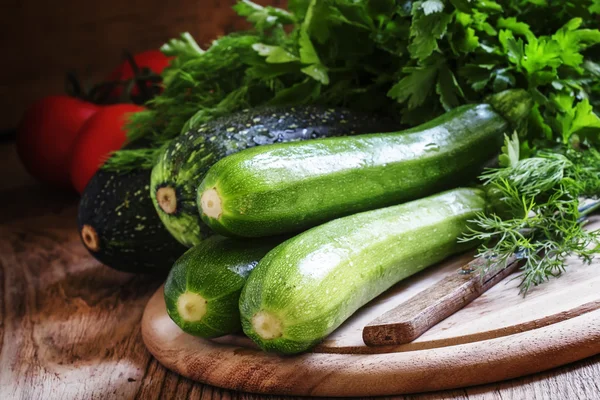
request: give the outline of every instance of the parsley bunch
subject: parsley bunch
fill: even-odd
[[[205,51],[187,34],[163,46],[164,53],[176,57],[170,68],[165,71],[166,90],[147,105],[149,110],[135,115],[129,126],[129,140],[147,139],[151,149],[144,151],[120,151],[106,166],[118,170],[151,165],[153,151],[184,131],[209,119],[246,108],[266,105],[321,104],[384,112],[401,116],[405,125],[412,126],[429,120],[461,104],[483,102],[489,95],[511,88],[525,88],[534,99],[535,105],[520,139],[522,155],[561,143],[576,149],[600,146],[600,120],[593,110],[600,105],[600,51],[594,45],[600,42],[600,32],[596,28],[600,11],[600,0],[419,0],[288,0],[288,10],[260,6],[248,0],[240,0],[234,9],[255,27],[252,31],[231,34],[218,39]]]

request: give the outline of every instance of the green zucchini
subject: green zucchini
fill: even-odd
[[[466,250],[473,243],[459,243],[458,238],[468,229],[468,221],[486,209],[485,193],[481,189],[460,188],[426,198],[391,207],[361,213],[331,221],[300,234],[279,245],[265,256],[251,274],[240,296],[240,311],[244,333],[265,350],[291,354],[307,351],[322,340],[362,306],[401,280],[456,253]]]
[[[204,221],[215,231],[228,236],[260,237],[302,230],[338,217],[415,199],[469,182],[477,176],[484,165],[497,155],[503,143],[503,136],[510,128],[510,121],[528,116],[529,107],[523,105],[523,91],[502,93],[502,102],[495,101],[503,111],[502,115],[489,104],[461,106],[419,127],[400,132],[323,139],[299,143],[282,144],[250,149],[228,156],[214,165],[208,172],[198,189],[197,205]],[[506,106],[511,100],[514,104],[512,108]]]
[[[78,210],[78,228],[81,240],[91,255],[104,264],[120,271],[140,273],[168,272],[174,262],[185,252],[186,248],[176,241],[164,227],[155,210],[149,195],[150,170],[138,170],[122,173],[100,170],[92,177],[82,194]]]
[[[239,301],[240,294],[247,277],[262,257],[282,241],[274,239],[253,242],[243,242],[215,235],[203,241],[190,249],[176,261],[171,270],[164,286],[164,294],[168,315],[184,331],[192,335],[208,338],[226,335],[240,330]]]
[[[241,112],[213,120],[176,138],[162,153],[152,172],[150,193],[158,214],[166,227],[177,240],[188,247],[198,243],[212,233],[202,222],[196,206],[196,190],[206,171],[216,162],[226,156],[244,149],[259,145],[378,131],[390,131],[397,128],[399,124],[389,119],[376,117],[342,109],[327,109],[311,106],[286,108],[263,108]]]

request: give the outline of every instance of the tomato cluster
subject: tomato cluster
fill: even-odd
[[[17,130],[17,151],[22,162],[29,173],[41,182],[60,188],[68,189],[73,188],[81,193],[91,178],[112,152],[121,148],[126,141],[126,124],[129,114],[143,110],[143,106],[132,104],[115,104],[101,105],[66,95],[47,96],[35,103],[27,110]],[[158,51],[149,51],[138,54],[133,57],[137,66],[159,74],[168,66],[169,59]],[[134,78],[135,73],[129,62],[125,62],[109,75],[108,79],[112,81],[126,81]],[[123,89],[117,86],[114,90],[116,96],[121,96]],[[132,92],[138,93],[134,87]]]

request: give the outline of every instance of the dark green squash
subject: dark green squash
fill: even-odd
[[[82,195],[78,212],[78,228],[83,243],[93,257],[104,264],[120,271],[140,273],[168,272],[176,259],[187,250],[173,238],[160,221],[149,196],[150,170],[138,170],[121,174],[111,171],[99,170],[88,184]]]
[[[244,111],[213,120],[179,136],[163,151],[152,172],[150,194],[161,219],[172,235],[184,245],[191,246],[199,243],[204,238],[213,233],[201,221],[196,204],[196,193],[197,187],[210,167],[224,157],[242,150],[261,145],[347,135],[371,132],[387,132],[398,128],[400,124],[389,118],[383,118],[343,109],[323,108],[312,106],[300,106],[283,108],[262,108]]]

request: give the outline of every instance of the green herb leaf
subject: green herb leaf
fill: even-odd
[[[461,99],[464,98],[464,94],[455,76],[448,66],[444,64],[439,70],[438,75],[436,90],[440,98],[440,102],[446,111],[453,109],[461,104]]]
[[[289,88],[284,89],[278,92],[276,96],[267,103],[270,105],[278,105],[282,106],[285,105],[302,104],[314,102],[321,92],[321,84],[315,80],[307,78],[303,81]]]
[[[600,180],[600,163],[593,165],[571,155],[572,150],[566,150],[572,159],[557,152],[542,152],[536,157],[524,159],[514,163],[515,158],[504,168],[487,171],[482,177],[492,201],[494,211],[479,215],[472,223],[471,232],[464,237],[463,241],[477,240],[482,242],[478,255],[488,260],[484,269],[502,268],[513,254],[526,260],[521,270],[522,274],[521,289],[524,294],[533,286],[541,284],[565,271],[568,256],[576,256],[586,262],[590,261],[600,249],[600,231],[585,231],[580,223],[579,198],[586,189],[576,181],[593,177],[597,185]],[[515,142],[507,141],[507,150],[515,147]],[[581,157],[586,160],[590,155],[585,153]]]
[[[581,30],[578,29],[583,22],[581,18],[574,18],[556,33],[551,37],[558,43],[561,53],[561,59],[564,64],[572,67],[579,68],[584,61],[584,57],[580,52],[584,50],[591,45],[600,43],[600,31],[583,29]]]
[[[180,39],[172,39],[162,46],[161,50],[165,55],[170,56],[180,57],[187,58],[193,58],[203,54],[204,52],[189,33],[186,32],[181,34]]]
[[[499,157],[499,162],[500,166],[505,167],[515,168],[520,160],[520,144],[518,135],[516,131],[514,131],[512,137],[505,135],[505,143],[502,149],[502,153]]]
[[[409,109],[413,109],[423,104],[428,97],[435,83],[438,70],[437,66],[432,65],[430,66],[405,68],[403,71],[408,74],[399,82],[390,89],[388,96],[395,99],[400,103],[408,102]]]
[[[292,62],[301,60],[297,56],[282,48],[283,47],[266,45],[261,43],[256,43],[251,47],[255,50],[262,56],[266,57],[266,62],[271,63],[285,63]]]
[[[529,25],[525,23],[518,21],[515,16],[508,18],[499,18],[497,23],[497,27],[500,28],[506,29],[510,31],[515,34],[524,36],[527,38],[531,38],[535,37],[535,36],[530,29]]]
[[[313,16],[315,15],[315,10],[318,6],[317,0],[312,0],[306,14],[306,18],[304,21],[300,30],[299,39],[299,45],[300,61],[304,64],[308,64],[308,66],[302,69],[302,72],[316,80],[326,85],[329,84],[329,78],[326,67],[322,64],[319,56],[310,38],[308,31],[311,25]]]
[[[583,131],[590,135],[590,139],[596,143],[600,142],[600,118],[594,112],[589,100],[585,99],[574,105],[574,98],[567,94],[562,93],[551,97],[552,99],[561,112],[558,114],[557,119],[561,127],[563,143],[568,144],[573,134]]]
[[[269,7],[264,7],[249,0],[239,0],[233,7],[237,14],[244,17],[258,29],[263,30],[269,29],[281,24],[282,25],[291,24],[295,22],[294,15],[285,10],[268,6]]]
[[[475,3],[477,2],[470,0],[450,0],[451,4],[458,10],[464,13],[469,13],[473,12],[473,8],[476,4]]]
[[[444,3],[440,0],[427,0],[422,2],[421,7],[422,10],[425,15],[428,15],[441,12],[444,10]]]
[[[427,14],[422,10],[422,2],[417,1],[413,5],[413,20],[410,31],[411,42],[409,46],[409,50],[412,56],[422,62],[426,60],[433,52],[439,48],[437,41],[443,37],[447,31],[448,25],[452,19],[452,15],[444,12],[438,12]]]
[[[503,11],[503,9],[501,5],[495,1],[493,0],[479,0],[477,3],[477,7],[482,11],[493,13],[498,13]]]

